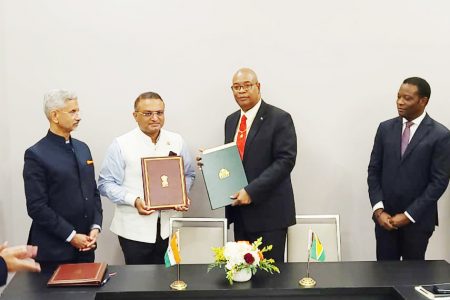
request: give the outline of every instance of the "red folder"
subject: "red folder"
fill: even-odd
[[[145,203],[150,206],[150,209],[160,210],[167,209],[172,209],[179,205],[187,205],[187,197],[184,173],[184,166],[182,156],[169,156],[167,157],[147,157],[141,159],[143,183]]]
[[[49,280],[47,284],[49,286],[100,286],[102,282],[107,267],[107,263],[79,263],[77,264],[61,264],[54,272],[52,276]]]

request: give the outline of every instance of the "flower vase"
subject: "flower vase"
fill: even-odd
[[[236,282],[245,282],[250,280],[252,276],[252,273],[250,269],[248,268],[244,268],[246,269],[242,269],[234,273],[232,279]]]

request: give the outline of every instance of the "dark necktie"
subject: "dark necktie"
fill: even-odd
[[[410,136],[411,132],[410,127],[415,123],[411,122],[407,122],[403,133],[402,135],[401,144],[401,156],[403,156],[404,152],[405,152],[410,140]]]
[[[237,134],[236,143],[240,154],[241,160],[243,159],[245,146],[246,140],[247,129],[246,124],[247,117],[244,115],[242,115],[240,123],[238,132]]]

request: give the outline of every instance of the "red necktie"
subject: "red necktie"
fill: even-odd
[[[245,146],[246,140],[246,123],[247,117],[244,115],[242,115],[240,123],[238,132],[237,134],[236,143],[240,154],[241,160],[243,159]]]

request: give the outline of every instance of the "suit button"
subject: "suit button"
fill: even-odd
[[[84,216],[84,218],[87,218],[88,217],[86,213]]]
[[[86,202],[88,199],[88,197],[85,197]]]

